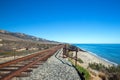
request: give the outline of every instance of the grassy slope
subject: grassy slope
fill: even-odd
[[[80,73],[81,73],[83,72],[85,75],[84,74],[85,80],[90,80],[90,75],[88,71],[79,65],[78,65],[76,66],[75,66]],[[69,60],[74,66],[74,61],[73,63],[72,59],[69,58]]]

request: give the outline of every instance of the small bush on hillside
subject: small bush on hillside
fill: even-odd
[[[90,62],[89,67],[95,70],[97,70],[103,72],[108,76],[108,80],[120,80],[120,65],[116,66],[112,66],[106,67],[104,65],[95,63],[91,63]]]
[[[80,63],[84,63],[79,57],[77,61]]]

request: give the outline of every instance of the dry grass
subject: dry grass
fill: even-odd
[[[99,72],[98,76],[103,80],[107,80],[107,76],[104,74],[105,73]]]

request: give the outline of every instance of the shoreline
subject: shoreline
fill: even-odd
[[[89,63],[100,63],[107,67],[111,66],[115,66],[119,65],[108,60],[98,56],[98,55],[92,53],[84,50],[82,49],[84,51],[78,51],[78,58],[79,58],[84,62],[80,64],[82,65],[82,66],[86,68],[89,66]],[[75,52],[73,52],[73,53],[75,57]]]
[[[94,53],[87,51],[88,53],[102,60],[104,60],[104,61],[109,63],[115,66],[119,65],[118,64],[114,62],[108,60],[108,59],[101,57]]]

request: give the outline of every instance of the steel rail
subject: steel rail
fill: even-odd
[[[26,61],[29,60],[27,61],[32,60],[26,64],[22,65],[24,66],[19,66],[17,70],[13,70],[9,73],[1,77],[0,80],[10,80],[14,77],[19,76],[23,73],[21,72],[27,72],[28,70],[28,68],[34,67],[36,67],[32,65],[36,65],[39,63],[37,62],[44,61],[45,61],[51,56],[58,50],[59,50],[59,49],[64,47],[64,45],[60,45],[56,47],[55,47],[42,51],[38,53],[32,54],[18,59],[14,60],[4,63],[0,64],[0,68],[2,71],[1,67],[2,68],[9,66],[10,68],[10,65],[15,64],[19,63],[18,62]],[[15,67],[14,65],[13,67]]]

